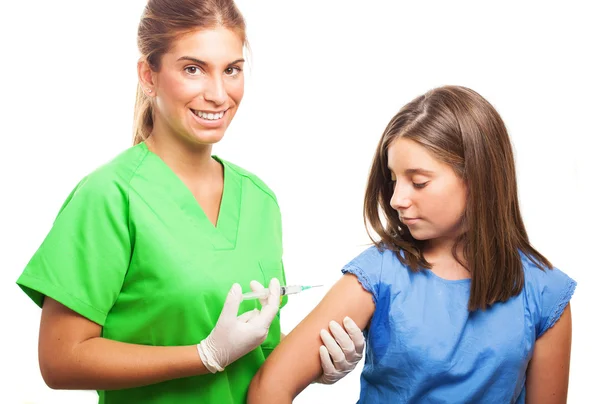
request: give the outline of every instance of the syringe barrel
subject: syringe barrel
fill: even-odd
[[[242,297],[243,300],[267,298],[269,294],[269,288],[262,289],[264,290],[253,292],[248,292],[243,294]],[[281,296],[299,293],[303,290],[301,285],[288,285],[286,286],[281,286],[280,291]]]
[[[286,286],[283,286],[281,287],[282,291],[281,296],[286,295],[299,293],[302,291],[302,287],[299,285],[290,285]]]

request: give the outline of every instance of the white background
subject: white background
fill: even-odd
[[[283,214],[285,259],[288,283],[323,283],[328,287],[292,297],[282,313],[283,330],[288,333],[316,304],[340,274],[340,267],[361,251],[368,241],[362,223],[362,197],[372,154],[386,123],[403,104],[437,85],[458,84],[474,88],[496,106],[510,130],[516,153],[522,211],[533,245],[579,283],[572,302],[573,338],[569,403],[587,403],[597,395],[597,364],[600,358],[595,331],[600,307],[598,300],[598,208],[600,79],[598,14],[592,11],[592,2],[434,2],[302,0],[297,2],[244,0],[238,3],[246,18],[252,50],[244,102],[223,141],[214,148],[215,153],[259,175],[277,194]],[[49,229],[62,202],[80,178],[130,145],[137,60],[136,31],[144,0],[91,2],[83,1],[53,1],[3,2],[0,27],[1,56],[0,183],[0,296],[1,302],[0,369],[3,375],[1,403],[96,403],[96,392],[51,391],[41,379],[37,361],[37,339],[40,311],[14,283]],[[359,396],[360,368],[335,386],[311,386],[297,398],[296,403],[354,403]]]

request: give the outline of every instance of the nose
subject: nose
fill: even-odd
[[[217,105],[221,105],[225,103],[227,99],[227,92],[224,85],[223,78],[219,76],[220,77],[211,78],[207,84],[204,92],[204,96],[205,100],[213,103]]]
[[[390,204],[392,208],[398,211],[407,209],[412,205],[412,201],[410,198],[410,191],[407,189],[403,189],[402,185],[397,182],[394,188],[394,191],[390,201]]]

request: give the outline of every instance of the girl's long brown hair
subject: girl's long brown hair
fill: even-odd
[[[149,0],[142,14],[138,29],[137,43],[142,58],[148,62],[153,71],[159,71],[162,56],[169,50],[174,40],[185,34],[195,30],[222,27],[228,28],[240,35],[243,43],[247,45],[245,20],[236,6],[233,0]],[[153,127],[152,101],[145,93],[138,82],[134,114],[134,134],[133,143],[137,144],[145,140],[150,134]]]
[[[551,263],[530,245],[519,207],[515,167],[511,143],[503,121],[491,104],[473,90],[457,86],[444,86],[430,91],[404,106],[391,120],[380,139],[372,164],[364,201],[364,219],[371,238],[378,247],[394,250],[399,259],[413,271],[431,267],[422,254],[424,242],[412,238],[408,229],[400,220],[397,212],[390,206],[393,190],[388,163],[388,149],[393,140],[399,137],[410,139],[423,146],[439,160],[451,166],[457,175],[464,180],[467,187],[467,203],[463,219],[466,230],[456,243],[452,252],[456,259],[458,245],[464,246],[465,267],[471,272],[471,290],[468,310],[484,309],[497,302],[502,302],[520,293],[524,285],[524,276],[520,254],[526,254],[540,269],[551,268]],[[372,230],[379,236],[379,241],[373,237]]]

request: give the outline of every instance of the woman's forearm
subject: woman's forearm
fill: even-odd
[[[68,352],[62,352],[48,353],[52,355],[61,355],[61,358],[46,358],[40,361],[42,375],[49,387],[56,389],[114,390],[144,386],[168,380],[208,373],[198,354],[196,346],[182,346],[168,347],[137,345],[114,341],[99,337],[94,337],[77,344]]]

